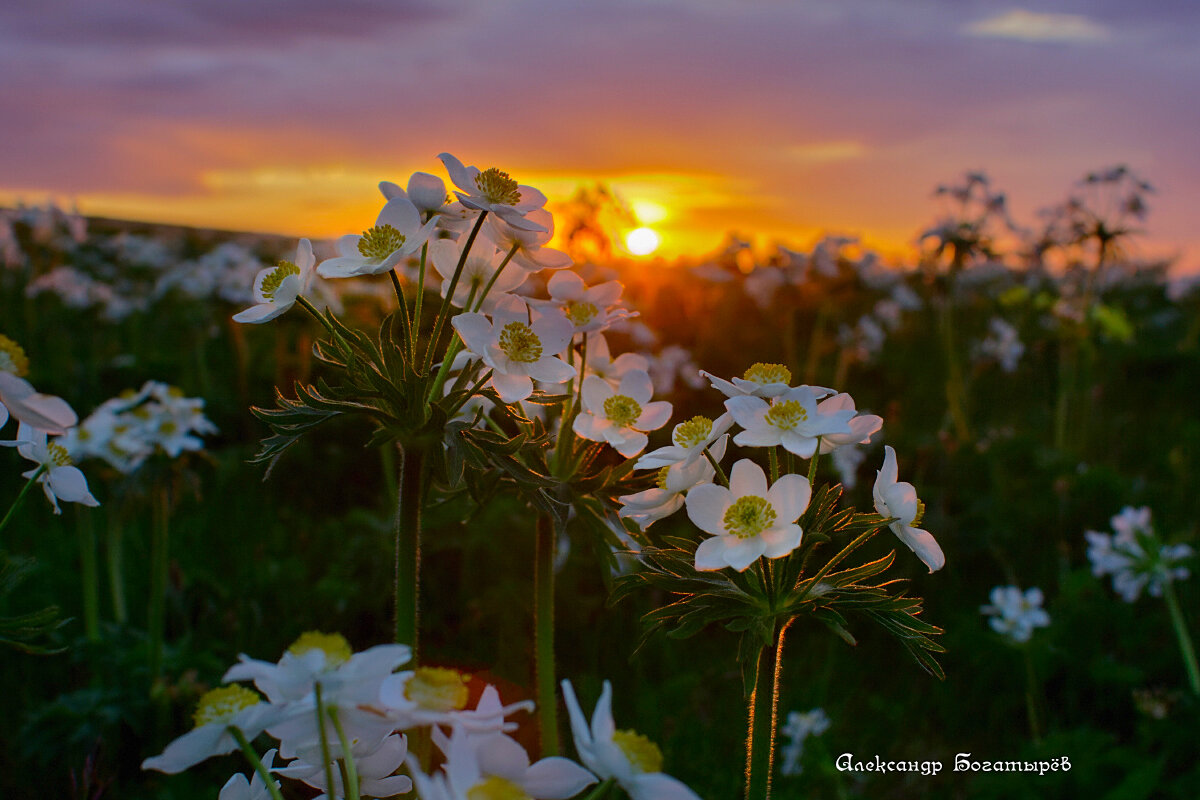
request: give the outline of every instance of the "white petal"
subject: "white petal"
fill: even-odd
[[[709,538],[700,543],[695,553],[695,569],[703,571],[709,571],[722,569],[728,566],[724,555],[725,551],[724,536],[717,535]]]
[[[807,507],[811,496],[811,487],[807,477],[793,474],[788,474],[781,477],[767,492],[766,498],[771,504],[778,515],[778,521],[782,523],[790,523],[795,522]]]
[[[760,466],[750,459],[741,459],[733,465],[729,475],[729,489],[733,496],[739,498],[749,495],[765,498],[768,493],[768,486],[766,474]]]
[[[575,762],[562,757],[548,757],[535,763],[526,771],[524,779],[520,783],[526,793],[541,800],[562,800],[575,796],[588,786],[597,782],[597,778],[590,772]]]
[[[667,401],[657,401],[645,405],[640,416],[634,425],[637,430],[647,431],[656,430],[664,425],[670,418],[672,411],[672,404]]]
[[[702,800],[697,794],[680,781],[663,773],[647,773],[636,777],[630,791],[632,800]]]
[[[533,382],[528,376],[518,375],[506,375],[497,372],[493,374],[491,382],[503,402],[511,404],[528,398],[533,392]]]
[[[79,469],[73,466],[63,466],[50,469],[46,480],[50,487],[58,498],[68,502],[73,502],[92,507],[99,506],[99,502],[90,493],[85,477]]]
[[[945,563],[945,557],[937,541],[929,532],[909,526],[892,526],[894,530],[902,541],[912,550],[929,569],[930,573],[942,568]],[[896,527],[901,527],[900,531],[896,531]]]
[[[791,524],[786,526],[774,528],[762,533],[759,537],[764,543],[764,555],[768,558],[778,558],[786,555],[799,546],[802,536],[802,531],[798,525]]]
[[[686,505],[689,518],[702,530],[712,534],[721,534],[725,532],[723,519],[734,498],[730,490],[712,483],[694,487],[686,496]]]

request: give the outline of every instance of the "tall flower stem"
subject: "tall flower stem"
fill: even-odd
[[[746,785],[745,800],[770,800],[777,728],[778,705],[784,640],[789,621],[777,627],[772,636],[772,643],[761,648],[759,652],[754,686],[748,701],[748,728],[746,762]]]
[[[97,547],[93,517],[86,512],[78,514],[77,529],[78,541],[80,552],[80,565],[85,633],[89,642],[99,642],[99,584],[96,551]]]
[[[165,606],[169,560],[168,551],[170,502],[169,491],[165,486],[158,486],[153,495],[153,499],[150,562],[150,594],[148,600],[149,663],[152,682],[157,682],[162,673],[165,625]]]
[[[542,757],[558,756],[559,752],[557,717],[554,614],[555,574],[557,531],[553,518],[544,513],[538,516],[536,527],[535,562],[535,660],[537,712],[540,732]]]
[[[346,800],[360,800],[359,781],[356,765],[351,748],[351,742],[346,734],[336,708],[327,710],[334,725],[341,748],[342,756],[341,762],[344,770],[344,781],[343,785]],[[332,785],[327,793],[332,795]]]
[[[434,354],[447,318],[448,318],[453,297],[471,248],[483,224],[488,212],[482,211],[478,217],[466,241],[445,295],[439,309],[428,344],[421,374],[428,374],[432,366]]]
[[[128,615],[123,574],[123,539],[124,530],[120,521],[115,519],[114,515],[110,515],[108,525],[106,529],[105,548],[106,562],[114,620],[122,625],[128,621]]]
[[[272,800],[284,800],[274,778],[270,774],[256,752],[250,744],[241,730],[235,726],[230,726],[229,730],[237,742],[240,748],[258,776],[264,781]]]
[[[960,442],[970,441],[970,433],[967,410],[966,387],[958,349],[955,301],[956,297],[957,275],[962,270],[962,261],[957,251],[947,279],[948,284],[939,309],[939,329],[942,340],[947,369],[945,389],[948,411],[954,427],[955,434]]]
[[[323,699],[323,687],[318,680],[315,687],[316,712],[320,745],[327,790],[331,794],[334,790],[331,752],[329,747],[325,707]]]
[[[1167,580],[1164,587],[1164,596],[1172,621],[1174,629],[1188,676],[1190,687],[1193,693],[1200,696],[1200,667],[1197,663],[1197,658],[1176,594],[1173,581]]]
[[[398,491],[399,500],[397,506],[394,525],[395,545],[395,641],[412,647],[412,664],[418,664],[419,626],[419,584],[420,562],[421,507],[424,453],[417,447],[396,445],[402,463]]]
[[[4,530],[19,507],[32,486],[46,471],[45,465],[41,465],[34,474],[29,479],[23,487],[2,520],[0,520],[0,533]]]
[[[1026,689],[1025,693],[1028,721],[1031,739],[1035,745],[1040,744],[1042,735],[1037,708],[1038,686],[1036,674],[1030,653],[1028,648],[1023,648],[1026,676]]]

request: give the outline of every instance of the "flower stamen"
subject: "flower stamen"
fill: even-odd
[[[300,275],[300,268],[296,265],[288,261],[280,260],[277,265],[276,268],[263,279],[261,290],[263,297],[269,300],[273,300],[276,292],[284,279],[290,275]]]
[[[417,669],[412,677],[405,683],[404,697],[424,709],[439,711],[461,710],[466,707],[469,695],[467,684],[469,677],[453,669],[434,667],[423,667]]]
[[[504,326],[499,337],[498,346],[506,354],[510,360],[523,363],[535,363],[542,357],[543,348],[540,339],[527,324],[520,322],[510,322]]]
[[[581,327],[592,321],[599,314],[599,309],[594,304],[584,301],[567,301],[564,308],[564,312],[567,318],[577,327]]]
[[[467,800],[534,800],[523,789],[505,778],[491,775],[465,792]]]
[[[613,742],[627,758],[634,772],[641,774],[661,772],[663,764],[663,756],[660,748],[647,737],[632,730],[618,730],[613,733]]]
[[[751,538],[772,527],[777,517],[775,509],[765,498],[751,495],[747,495],[740,498],[727,509],[723,517],[724,527],[728,533],[742,539]]]
[[[386,224],[382,226],[375,226],[363,232],[357,246],[359,253],[365,257],[382,261],[403,247],[406,237],[390,224]]]
[[[766,421],[773,426],[782,430],[792,430],[809,418],[807,412],[799,401],[793,400],[774,403],[765,416]]]
[[[631,427],[641,415],[643,408],[632,398],[625,395],[614,395],[604,401],[603,407],[606,416],[611,422],[619,427]]]
[[[676,426],[673,432],[673,439],[676,445],[683,448],[693,448],[705,442],[711,434],[713,426],[713,421],[706,417],[698,415]]]
[[[228,719],[241,710],[260,703],[261,699],[257,693],[240,685],[230,685],[211,690],[202,695],[193,716],[195,727],[199,727]]]
[[[313,650],[321,650],[325,656],[325,665],[327,669],[332,669],[349,660],[352,654],[352,650],[346,638],[339,633],[327,634],[317,631],[304,632],[286,651],[298,657]]]
[[[21,378],[28,373],[29,361],[23,348],[7,336],[0,334],[0,371],[13,373]]]
[[[791,384],[791,371],[782,364],[757,362],[745,371],[742,379],[762,384],[777,383]]]
[[[506,172],[493,167],[479,173],[475,179],[476,186],[489,203],[509,205],[513,206],[520,201],[520,193],[517,182]]]

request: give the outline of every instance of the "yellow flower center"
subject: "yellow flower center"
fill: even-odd
[[[564,309],[566,317],[577,327],[581,327],[587,324],[598,315],[599,310],[593,303],[582,301],[567,301]]]
[[[193,716],[195,727],[223,721],[244,709],[259,703],[261,699],[257,693],[239,685],[230,685],[208,691],[200,699]]]
[[[490,776],[467,791],[466,796],[467,800],[534,800],[531,796],[525,793],[523,789],[510,781],[498,776]]]
[[[513,361],[527,363],[537,362],[542,356],[543,349],[540,339],[527,324],[520,322],[510,322],[504,326],[499,337],[499,348]]]
[[[172,385],[167,387],[167,396],[174,398],[183,398],[185,395],[181,388]],[[299,274],[299,268],[289,262],[280,262],[278,269],[283,267],[285,265],[294,269],[294,274]]]
[[[727,509],[723,518],[724,527],[728,533],[742,539],[754,537],[771,527],[777,518],[776,512],[771,504],[765,498],[748,495],[740,498]]]
[[[508,173],[493,167],[479,173],[475,180],[476,186],[486,200],[490,203],[509,205],[515,205],[520,199],[520,194],[517,182],[510,177]]]
[[[808,419],[807,413],[799,401],[789,400],[775,403],[766,414],[766,421],[773,426],[782,430],[791,430]]]
[[[654,773],[661,772],[663,764],[663,756],[659,747],[645,736],[632,730],[616,730],[613,735],[613,742],[622,752],[628,760],[635,773]]]
[[[274,270],[264,278],[261,289],[263,296],[269,300],[273,300],[275,293],[284,279],[290,275],[299,275],[300,271],[299,266],[287,261],[280,261]],[[181,392],[178,396],[182,396]]]
[[[178,432],[179,426],[173,420],[165,420],[159,426],[159,433],[165,436],[170,436]]]
[[[382,226],[375,226],[363,232],[357,246],[359,253],[368,259],[383,260],[402,247],[406,237],[390,224],[386,224]]]
[[[713,423],[711,419],[698,415],[676,426],[673,432],[673,440],[678,447],[691,448],[701,444],[706,441],[712,431]]]
[[[52,463],[57,467],[69,466],[72,462],[67,450],[62,446],[55,442],[51,442],[47,444],[47,452]]]
[[[670,464],[659,469],[656,476],[656,486],[661,490],[668,491],[667,481]]]
[[[781,364],[759,362],[754,364],[744,372],[743,379],[761,384],[778,383],[790,384],[791,378],[790,369]]]
[[[923,501],[919,500],[917,502],[917,510],[913,519],[908,525],[912,527],[918,527],[921,523],[925,510],[925,505]]]
[[[302,656],[306,653],[315,650],[323,652],[325,656],[325,668],[330,669],[335,668],[349,660],[353,652],[346,638],[339,633],[328,634],[317,631],[304,632],[286,651],[295,656]]]
[[[29,361],[22,347],[13,340],[0,333],[0,371],[9,372],[21,377],[28,373]]]
[[[641,406],[629,396],[621,395],[615,395],[605,400],[603,406],[606,417],[613,423],[619,427],[630,427],[635,423],[642,413]]]
[[[462,710],[466,706],[469,694],[467,684],[470,678],[454,669],[431,667],[423,667],[416,670],[413,676],[405,683],[404,697],[424,709],[438,711]]]

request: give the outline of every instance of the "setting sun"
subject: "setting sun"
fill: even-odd
[[[625,241],[628,250],[635,255],[647,255],[653,253],[658,247],[660,243],[659,235],[653,229],[646,227],[639,227],[626,234]]]

